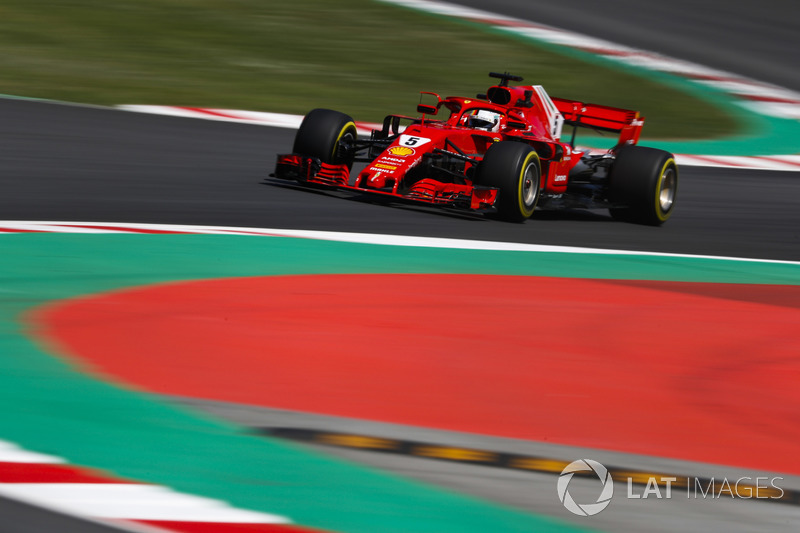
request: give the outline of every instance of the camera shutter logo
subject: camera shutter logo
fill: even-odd
[[[584,516],[592,516],[598,514],[608,506],[613,496],[613,480],[606,467],[596,461],[588,459],[582,459],[570,463],[560,474],[557,484],[557,491],[560,500],[567,510],[577,515]],[[573,499],[568,490],[569,484],[576,472],[594,472],[602,484],[602,489],[595,503],[579,504]]]

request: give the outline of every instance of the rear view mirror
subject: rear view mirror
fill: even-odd
[[[417,111],[420,113],[432,115],[436,115],[442,102],[441,98],[438,94],[429,92],[420,92],[420,101],[417,107]],[[423,100],[427,102],[423,104]]]
[[[435,115],[438,113],[438,107],[429,105],[419,104],[417,107],[417,111],[420,113],[426,114]]]

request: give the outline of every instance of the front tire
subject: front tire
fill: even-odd
[[[501,141],[490,146],[484,158],[477,168],[475,180],[477,184],[499,188],[499,193],[496,203],[498,219],[514,222],[523,222],[533,214],[540,195],[541,179],[541,163],[535,150],[527,144],[511,141]]]
[[[627,145],[619,150],[609,175],[609,198],[612,203],[621,206],[609,208],[612,218],[636,223],[657,226],[662,224],[670,218],[674,210],[678,187],[678,169],[673,155],[666,151],[645,147]]]
[[[353,153],[352,148],[348,150],[347,146],[353,146],[357,137],[356,125],[351,117],[343,113],[327,109],[314,109],[305,116],[296,135],[293,148],[294,153],[317,158],[323,163],[352,165],[353,159]]]

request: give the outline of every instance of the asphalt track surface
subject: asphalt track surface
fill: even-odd
[[[386,233],[618,249],[792,260],[800,260],[800,216],[795,203],[800,194],[799,173],[683,167],[677,207],[671,221],[657,228],[614,222],[605,211],[541,212],[522,225],[416,207],[375,205],[369,197],[304,191],[289,183],[266,180],[278,153],[291,150],[293,130],[139,114],[105,109],[18,100],[0,100],[0,169],[0,217],[7,220],[49,220],[197,224]]]
[[[526,224],[516,225],[413,208],[377,206],[359,197],[344,200],[328,194],[310,193],[284,185],[263,183],[278,153],[290,150],[293,132],[289,130],[134,114],[104,109],[15,100],[0,100],[0,215],[1,219],[175,223],[294,228],[387,233],[789,260],[800,260],[800,219],[795,204],[800,192],[800,173],[694,168],[682,168],[679,202],[673,219],[659,229],[613,222],[603,213],[576,212],[538,215]],[[644,3],[632,0],[552,2],[497,0],[491,10],[579,31],[800,90],[800,73],[794,68],[798,31],[797,4],[789,1]],[[716,502],[717,506],[689,511],[684,507],[650,506],[625,521],[596,526],[606,529],[673,530],[677,527],[699,530],[792,530],[798,515],[781,506]],[[399,465],[382,457],[380,465],[485,496],[498,498],[512,505],[521,504],[520,495],[553,490],[552,477],[532,485],[528,479],[504,480],[503,475],[455,469],[438,472],[418,458]],[[19,520],[30,511],[4,503],[2,531],[23,529]],[[58,522],[58,526],[41,526],[26,530],[88,531],[89,524]],[[463,0],[459,3],[485,9],[484,2]],[[37,514],[30,520],[48,520],[52,517]]]
[[[63,514],[56,511],[43,509],[26,503],[9,499],[2,497],[0,503],[0,532],[5,533],[139,533],[145,533],[143,529],[137,529],[127,528],[123,523],[114,524],[107,521],[92,520]]]
[[[454,3],[550,25],[640,49],[648,50],[800,91],[800,72],[797,68],[797,48],[800,43],[800,4],[793,0],[741,0],[737,2],[681,0],[664,1],[610,0],[599,2],[592,0],[495,0],[490,3],[480,0],[451,0]]]

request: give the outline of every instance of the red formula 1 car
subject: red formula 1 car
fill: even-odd
[[[420,96],[431,101],[417,106],[422,117],[386,116],[382,129],[373,130],[369,139],[359,139],[353,119],[340,112],[316,108],[305,117],[295,137],[293,153],[278,156],[274,177],[322,186],[373,193],[395,199],[446,207],[494,213],[503,220],[519,222],[527,220],[536,209],[607,208],[615,219],[660,226],[674,211],[679,174],[673,155],[661,150],[636,146],[644,120],[634,111],[550,97],[541,86],[509,86],[509,81],[521,82],[523,78],[507,74],[489,73],[501,81],[476,98],[446,97],[424,92]],[[575,147],[575,136],[578,126],[620,134],[615,147],[599,154]],[[574,127],[570,141],[561,139],[563,125]],[[430,119],[444,109],[450,114],[445,120]]]

